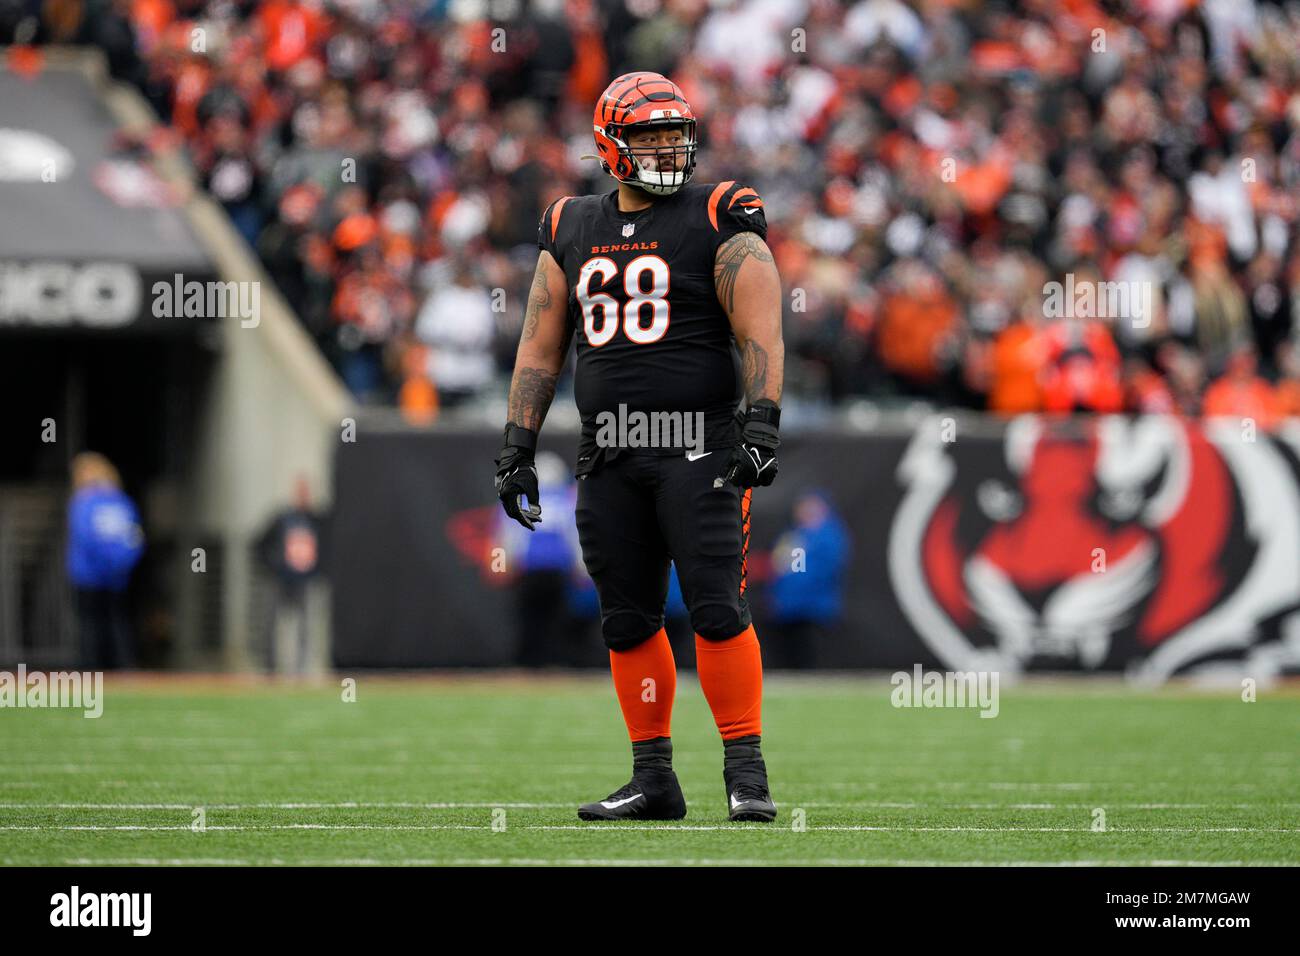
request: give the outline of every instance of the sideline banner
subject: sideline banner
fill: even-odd
[[[1269,436],[1235,420],[1198,422],[1162,417],[1063,419],[1028,416],[1005,423],[982,422],[970,436],[952,419],[937,416],[907,431],[867,435],[836,431],[793,433],[783,440],[779,480],[753,494],[748,591],[761,638],[787,629],[772,599],[774,580],[799,564],[796,503],[809,492],[821,493],[848,535],[839,578],[840,613],[818,629],[813,667],[909,669],[915,664],[958,670],[1117,672],[1156,683],[1176,674],[1213,671],[1261,678],[1300,669],[1300,422]],[[340,666],[509,666],[530,610],[522,605],[517,566],[526,545],[502,518],[491,487],[497,433],[398,431],[366,435],[338,451],[333,569],[335,662]],[[561,456],[569,479],[576,442],[569,436],[543,436],[542,447]],[[809,571],[823,558],[812,546],[801,557]],[[584,577],[576,554],[574,578]]]

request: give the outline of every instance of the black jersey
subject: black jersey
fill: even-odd
[[[573,325],[577,351],[575,396],[583,424],[584,449],[579,458],[590,453],[600,413],[638,412],[643,413],[703,413],[707,447],[722,447],[734,441],[734,416],[743,392],[737,352],[728,317],[716,296],[713,273],[717,248],[742,230],[767,235],[763,203],[754,189],[731,181],[714,184],[689,184],[670,196],[655,198],[648,208],[631,213],[618,211],[617,188],[603,195],[559,198],[545,212],[539,226],[538,247],[549,252],[564,271],[568,286],[568,320]],[[644,448],[648,453],[668,453],[664,448]]]

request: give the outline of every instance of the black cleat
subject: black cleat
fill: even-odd
[[[758,734],[724,741],[724,778],[728,800],[729,820],[743,822],[771,822],[777,817],[777,808],[770,795],[766,767],[761,754],[761,741]]]
[[[739,783],[729,791],[729,819],[733,821],[750,822],[771,822],[777,817],[777,808],[772,799],[765,783],[747,781]]]
[[[654,775],[634,776],[630,782],[603,800],[581,805],[578,809],[578,817],[584,821],[607,820],[679,820],[685,817],[687,810],[685,801],[675,773],[669,771],[667,775]]]

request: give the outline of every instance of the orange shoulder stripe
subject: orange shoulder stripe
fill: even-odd
[[[715,231],[718,231],[717,214],[717,206],[721,198],[731,187],[735,185],[735,181],[726,181],[720,183],[716,186],[709,199],[708,204],[708,214],[710,222]]]
[[[730,200],[728,208],[735,205],[738,200],[748,196],[752,196],[756,202],[757,206],[762,204],[754,188],[746,187],[737,191]],[[746,206],[755,205],[755,203],[741,203]]]
[[[558,200],[553,206],[551,216],[551,225],[552,241],[555,241],[557,233],[562,209],[571,197],[566,196]]]

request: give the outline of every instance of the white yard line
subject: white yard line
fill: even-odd
[[[629,830],[676,831],[724,831],[729,832],[800,833],[785,826],[770,826],[668,824],[617,822],[606,824],[597,822],[581,824],[543,824],[517,825],[510,828],[539,831],[621,832]],[[492,824],[356,824],[288,823],[284,824],[220,825],[210,824],[203,827],[202,831],[267,831],[271,830],[390,831],[493,830]],[[1091,833],[1091,827],[1025,827],[809,825],[806,832],[1070,832]],[[94,825],[82,824],[35,824],[31,825],[0,825],[0,831],[184,831],[192,829],[189,824],[164,825],[154,824]],[[1217,833],[1240,832],[1277,833],[1300,832],[1300,828],[1276,827],[1109,827],[1104,833],[1168,832],[1185,833]]]
[[[1094,808],[1097,803],[934,803],[912,802],[856,801],[798,801],[788,800],[784,803],[792,807],[845,808],[949,809],[990,810],[1073,810]],[[1279,802],[1263,804],[1233,803],[1222,804],[1210,803],[1115,803],[1104,801],[1105,809],[1127,809],[1150,810],[1177,809],[1263,809],[1283,807],[1300,807],[1300,802]]]
[[[542,809],[576,807],[576,802],[552,803],[509,802],[290,802],[280,803],[266,802],[241,804],[235,803],[59,803],[0,803],[0,810],[29,809],[145,810],[190,810],[201,807],[208,810],[295,809],[487,809],[491,808],[520,809]]]
[[[991,827],[969,826],[882,826],[860,825],[818,825],[808,824],[807,832],[981,832],[1093,832],[1090,827]],[[650,830],[788,832],[795,832],[784,826],[772,826],[739,827],[735,824],[727,825],[663,825],[624,823],[616,823],[612,826],[604,827],[597,823],[595,828],[612,830],[641,829]],[[1232,832],[1300,832],[1300,828],[1250,827],[1108,827],[1105,833],[1162,832],[1201,833]],[[539,830],[591,830],[594,824],[582,825],[526,825],[522,829]]]
[[[210,810],[226,810],[371,809],[559,809],[577,807],[577,800],[566,802],[520,802],[516,801],[434,802],[383,801],[214,803],[196,802],[191,803],[171,802],[147,803],[0,802],[0,810],[189,810],[200,807]],[[793,808],[850,809],[855,808],[975,810],[1068,810],[1093,809],[1093,803],[945,803],[866,801],[812,801],[784,800],[781,805]],[[1106,809],[1162,810],[1167,809],[1266,809],[1282,807],[1300,807],[1299,802],[1277,802],[1264,804],[1166,803],[1106,803]],[[688,801],[689,806],[702,806],[707,801]]]
[[[1176,866],[1219,867],[1246,866],[1286,866],[1291,864],[1280,861],[1131,860],[956,860],[865,858],[742,859],[722,858],[667,858],[645,859],[593,858],[485,858],[463,857],[375,859],[371,858],[347,858],[331,859],[311,858],[293,859],[271,858],[258,860],[235,858],[196,857],[190,858],[71,858],[60,861],[67,866],[460,866],[767,866],[794,865],[837,866],[1008,867],[1094,867],[1117,866],[1169,867]],[[16,865],[24,862],[5,858],[0,865]]]

